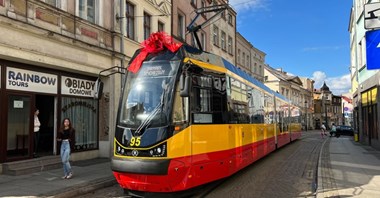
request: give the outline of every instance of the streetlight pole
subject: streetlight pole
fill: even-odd
[[[343,104],[342,113],[342,124],[345,125],[345,111],[344,107],[345,109],[344,105],[344,101],[341,103]]]
[[[306,99],[305,104],[305,111],[306,117],[305,115],[306,123],[306,131],[308,131],[308,106],[307,105],[308,103]]]
[[[328,120],[327,115],[327,111],[326,100],[324,95],[322,95],[322,100],[324,108],[325,118],[325,124],[326,128],[329,128],[329,126],[327,122]]]

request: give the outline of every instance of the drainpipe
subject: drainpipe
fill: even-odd
[[[124,42],[124,36],[126,31],[125,24],[125,2],[124,0],[120,0],[120,6],[119,15],[121,20],[120,21],[120,28],[121,32],[120,41],[120,52],[122,55],[121,63],[121,67],[124,68],[125,66]],[[122,79],[124,79],[124,75],[122,75]]]

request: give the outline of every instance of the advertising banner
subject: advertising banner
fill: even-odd
[[[61,94],[68,95],[72,95],[86,97],[93,97],[95,92],[94,88],[95,86],[95,81],[93,81],[82,79],[70,77],[62,76],[61,81]]]
[[[51,74],[22,69],[7,67],[6,74],[6,89],[23,91],[36,92],[46,93],[57,94],[58,86],[58,79],[57,75],[53,75]]]

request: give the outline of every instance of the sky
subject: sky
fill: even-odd
[[[296,76],[305,77],[315,80],[314,88],[320,89],[325,81],[334,95],[340,95],[348,92],[351,87],[350,72],[349,68],[350,64],[350,35],[348,29],[352,4],[352,0],[302,0],[230,0],[229,4],[234,8],[237,13],[237,31],[242,35],[256,48],[266,53],[265,63],[276,69],[281,68],[285,71]]]

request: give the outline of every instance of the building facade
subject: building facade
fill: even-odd
[[[343,125],[342,97],[332,94],[328,86],[327,86],[325,82],[322,87],[319,89],[315,89],[313,94],[314,96],[314,118],[315,128],[320,130],[320,126],[323,124],[329,129],[331,128],[332,124],[339,125]]]
[[[190,24],[197,15],[195,11],[198,10],[200,12],[204,11],[201,9],[203,8],[211,6],[211,1],[207,0],[194,0],[186,1],[176,0],[172,0],[172,5],[171,9],[173,14],[171,25],[172,25],[171,30],[171,34],[175,40],[184,43],[186,43],[195,47],[199,47],[193,34],[189,34],[187,29]],[[197,35],[201,44],[201,48],[205,51],[208,51],[210,48],[210,27],[203,27],[196,32]],[[209,13],[203,13],[195,20],[193,26],[195,27],[204,23],[210,18],[211,14]]]
[[[265,58],[266,54],[253,46],[247,39],[238,32],[236,32],[236,66],[237,66],[244,71],[253,77],[262,82],[264,82],[264,72]]]
[[[40,156],[51,155],[57,155],[59,151],[56,136],[64,117],[70,118],[76,131],[76,144],[72,156],[73,161],[101,157],[107,157],[111,156],[112,140],[117,106],[121,88],[122,75],[100,75],[101,72],[113,67],[125,67],[136,49],[140,48],[140,44],[151,32],[162,31],[170,32],[171,25],[170,1],[110,1],[106,0],[84,1],[54,0],[0,0],[0,109],[2,113],[0,119],[0,162],[14,161],[33,158],[34,146],[38,145],[37,152]],[[34,144],[33,115],[36,108],[40,110],[39,118],[41,125],[39,133],[38,144]],[[95,83],[98,76],[105,82],[102,100],[93,100]]]
[[[266,86],[277,92],[281,94],[291,101],[293,105],[299,107],[300,111],[301,121],[303,129],[305,130],[310,128],[313,129],[313,120],[312,122],[314,112],[310,105],[313,104],[312,94],[312,90],[304,87],[314,87],[309,84],[304,84],[300,77],[286,74],[288,73],[280,69],[275,69],[266,64],[264,71],[264,82]],[[310,79],[305,81],[305,83],[315,83]]]
[[[231,63],[236,65],[235,58],[236,50],[235,52],[236,46],[236,18],[237,12],[228,4],[228,8],[222,12],[219,16],[217,16],[211,20],[209,26],[211,34],[209,38],[210,44],[209,52],[216,54],[223,57]],[[228,3],[228,1],[224,0],[213,0],[211,4],[214,5],[220,5]]]
[[[378,105],[379,97],[379,91],[380,83],[378,79],[380,78],[380,73],[378,69],[373,70],[367,69],[366,50],[367,45],[366,42],[366,31],[373,31],[373,29],[365,29],[365,23],[368,13],[364,12],[365,3],[380,3],[379,0],[368,1],[358,0],[354,0],[351,11],[348,30],[350,34],[350,41],[351,63],[350,69],[352,86],[350,91],[353,96],[353,105],[354,109],[353,114],[354,119],[353,124],[355,130],[358,134],[360,142],[374,147],[380,149],[380,142],[379,138],[380,134],[380,125],[379,127],[380,118],[378,113],[380,110],[380,106]]]
[[[306,125],[307,130],[311,129],[315,129],[314,118],[314,99],[313,95],[314,87],[314,83],[315,81],[309,78],[304,77],[300,77],[301,82],[304,89],[303,96],[304,94],[306,113],[306,120],[307,127]]]

